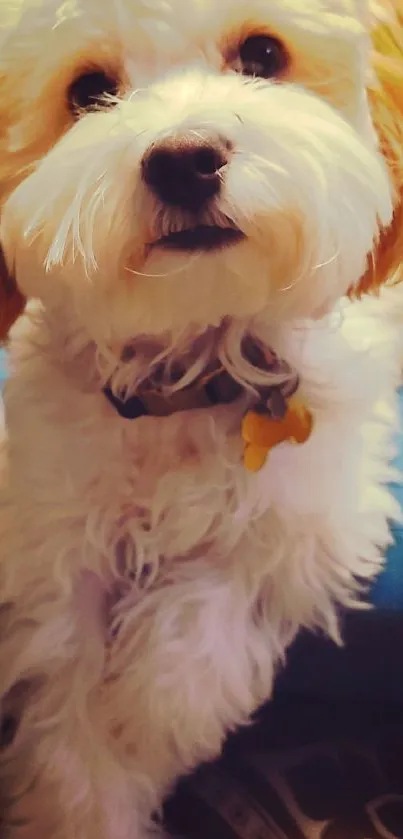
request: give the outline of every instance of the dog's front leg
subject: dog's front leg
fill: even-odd
[[[233,567],[221,572],[202,562],[182,569],[183,579],[174,578],[149,593],[133,608],[129,601],[121,603],[117,632],[111,645],[106,679],[102,690],[100,711],[105,721],[115,721],[110,729],[114,742],[114,750],[133,777],[134,784],[141,782],[138,805],[142,810],[141,819],[145,821],[170,790],[178,777],[199,763],[217,756],[228,731],[248,720],[250,715],[271,691],[274,655],[247,586]],[[149,797],[141,794],[148,789]]]
[[[217,756],[227,731],[246,721],[253,710],[270,693],[273,670],[273,651],[256,615],[248,588],[237,574],[220,572],[202,562],[154,589],[134,604],[127,597],[120,606],[117,629],[111,637],[105,662],[96,630],[98,607],[94,604],[93,623],[87,607],[95,588],[89,579],[74,604],[64,613],[60,603],[35,632],[20,621],[27,643],[20,635],[18,648],[25,647],[24,662],[17,674],[20,680],[32,670],[43,675],[36,685],[13,744],[5,753],[3,766],[4,790],[11,795],[6,807],[10,839],[143,839],[156,830],[151,818],[178,777],[202,761]],[[79,619],[85,602],[85,625]]]
[[[136,839],[142,829],[136,820],[137,809],[132,806],[130,779],[124,767],[118,764],[109,745],[109,739],[97,712],[96,698],[105,665],[105,591],[98,578],[89,572],[84,572],[73,587],[71,596],[67,596],[54,580],[37,578],[35,588],[22,585],[0,612],[2,619],[0,653],[0,692],[2,699],[3,742],[0,751],[0,823],[9,839]],[[14,736],[7,721],[13,717],[18,724]]]

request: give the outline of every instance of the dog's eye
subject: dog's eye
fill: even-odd
[[[285,47],[280,40],[274,37],[263,35],[256,35],[250,37],[244,41],[239,50],[240,68],[242,73],[246,75],[259,77],[267,79],[277,77],[281,75],[287,67],[289,60],[288,54]]]
[[[108,105],[108,96],[117,96],[119,85],[117,79],[101,70],[95,70],[83,74],[75,79],[69,87],[67,98],[70,111],[75,115],[97,109]]]

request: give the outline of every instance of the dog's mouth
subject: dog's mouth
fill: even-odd
[[[210,251],[225,248],[240,242],[244,238],[244,234],[235,226],[231,225],[224,227],[211,225],[201,224],[193,227],[180,230],[162,236],[152,243],[153,248],[158,247],[181,251]]]

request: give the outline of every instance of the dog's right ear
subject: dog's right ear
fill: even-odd
[[[17,287],[15,280],[8,270],[2,249],[0,247],[0,344],[6,340],[9,330],[17,318],[22,313],[25,304],[25,300]]]
[[[355,290],[359,294],[368,291],[375,291],[383,284],[401,282],[403,278],[403,0],[373,0],[374,15],[372,36],[374,76],[369,86],[368,93],[374,126],[378,135],[380,147],[389,170],[395,193],[394,217],[390,227],[382,232],[377,250],[373,257],[369,260],[368,269]]]

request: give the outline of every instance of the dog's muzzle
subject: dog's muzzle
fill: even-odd
[[[148,243],[150,248],[162,248],[178,251],[211,251],[234,245],[243,239],[244,235],[230,219],[217,211],[216,200],[220,195],[225,179],[226,171],[232,155],[232,145],[221,137],[208,137],[194,131],[169,137],[152,145],[145,155],[142,162],[142,177],[145,184],[162,206],[176,212],[174,229],[159,236],[157,229],[154,240]],[[178,230],[178,211],[184,214],[183,228]],[[214,220],[208,217],[210,208],[214,209]]]

